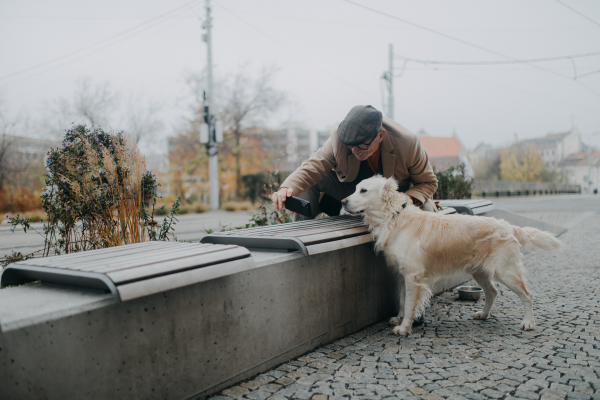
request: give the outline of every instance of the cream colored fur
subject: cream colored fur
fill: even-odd
[[[459,215],[446,215],[422,211],[413,205],[401,206],[407,202],[407,196],[397,191],[398,186],[393,178],[386,179],[379,175],[363,181],[356,187],[356,192],[342,201],[346,211],[353,214],[362,214],[375,241],[376,252],[384,252],[388,265],[403,278],[405,285],[399,284],[400,310],[398,316],[390,319],[394,334],[407,335],[414,319],[422,312],[431,296],[433,286],[439,279],[458,271],[463,271],[472,275],[485,292],[485,303],[483,310],[474,314],[475,319],[486,319],[489,315],[495,298],[498,292],[493,282],[497,281],[503,283],[521,299],[525,309],[525,315],[520,327],[525,330],[532,330],[535,325],[532,307],[532,296],[526,286],[524,269],[519,246],[531,251],[537,248],[548,250],[560,248],[563,244],[552,235],[530,227],[522,228],[511,225],[505,221],[487,217]]]

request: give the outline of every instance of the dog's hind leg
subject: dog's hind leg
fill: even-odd
[[[405,336],[409,333],[418,309],[423,306],[424,301],[426,301],[430,293],[426,284],[419,282],[419,280],[423,278],[415,275],[404,276],[405,284],[405,297],[404,316],[401,324],[393,328],[393,334]]]
[[[400,274],[398,274],[398,289],[399,311],[397,317],[390,318],[389,323],[391,325],[400,325],[403,319],[405,312],[404,313],[405,305],[405,286],[404,277]]]
[[[473,277],[482,288],[485,294],[485,304],[483,310],[476,313],[472,316],[476,319],[487,319],[489,315],[496,296],[497,296],[498,292],[494,284],[491,280],[489,274],[480,271],[472,274]]]
[[[506,269],[502,271],[498,274],[498,280],[505,285],[521,299],[525,310],[524,318],[520,326],[524,330],[532,330],[535,325],[535,319],[534,319],[532,306],[533,302],[532,295],[527,288],[525,283],[524,270],[521,260],[519,259],[516,264],[509,264]]]

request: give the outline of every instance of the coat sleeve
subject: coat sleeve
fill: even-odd
[[[424,204],[426,200],[432,198],[436,190],[437,190],[438,182],[432,167],[428,160],[428,156],[417,136],[415,138],[410,149],[409,163],[408,167],[410,178],[413,183],[412,187],[406,191],[406,194],[418,200]]]
[[[294,196],[299,195],[325,177],[337,164],[334,153],[335,141],[331,135],[324,145],[311,157],[302,163],[302,165],[289,175],[285,181],[281,184],[281,188],[292,188]]]

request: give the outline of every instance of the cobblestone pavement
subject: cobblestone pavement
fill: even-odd
[[[600,216],[598,214],[561,236],[561,240],[567,245],[564,251],[556,253],[534,253],[525,255],[525,263],[528,270],[529,286],[534,295],[534,309],[537,325],[533,331],[521,331],[519,325],[523,315],[523,308],[517,296],[501,285],[490,319],[485,321],[473,320],[472,314],[483,307],[483,298],[476,302],[458,301],[455,292],[446,292],[434,298],[425,315],[426,325],[416,328],[407,338],[394,336],[390,326],[382,322],[288,362],[275,369],[223,391],[211,400],[228,400],[232,398],[263,399],[280,399],[289,398],[322,400],[346,397],[372,399],[395,397],[405,399],[500,399],[505,398],[540,399],[600,399]]]

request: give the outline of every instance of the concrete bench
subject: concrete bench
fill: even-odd
[[[207,236],[202,243],[171,243],[153,242],[21,262],[12,265],[2,274],[2,284],[16,284],[30,280],[41,280],[41,284],[27,285],[0,290],[0,379],[3,383],[2,396],[7,399],[122,398],[196,398],[206,396],[388,317],[396,312],[396,280],[382,257],[374,255],[370,235],[357,217],[343,216],[334,218],[228,232]],[[441,283],[438,292],[460,284],[469,277],[463,275]],[[444,214],[456,213],[453,208],[446,208]]]

